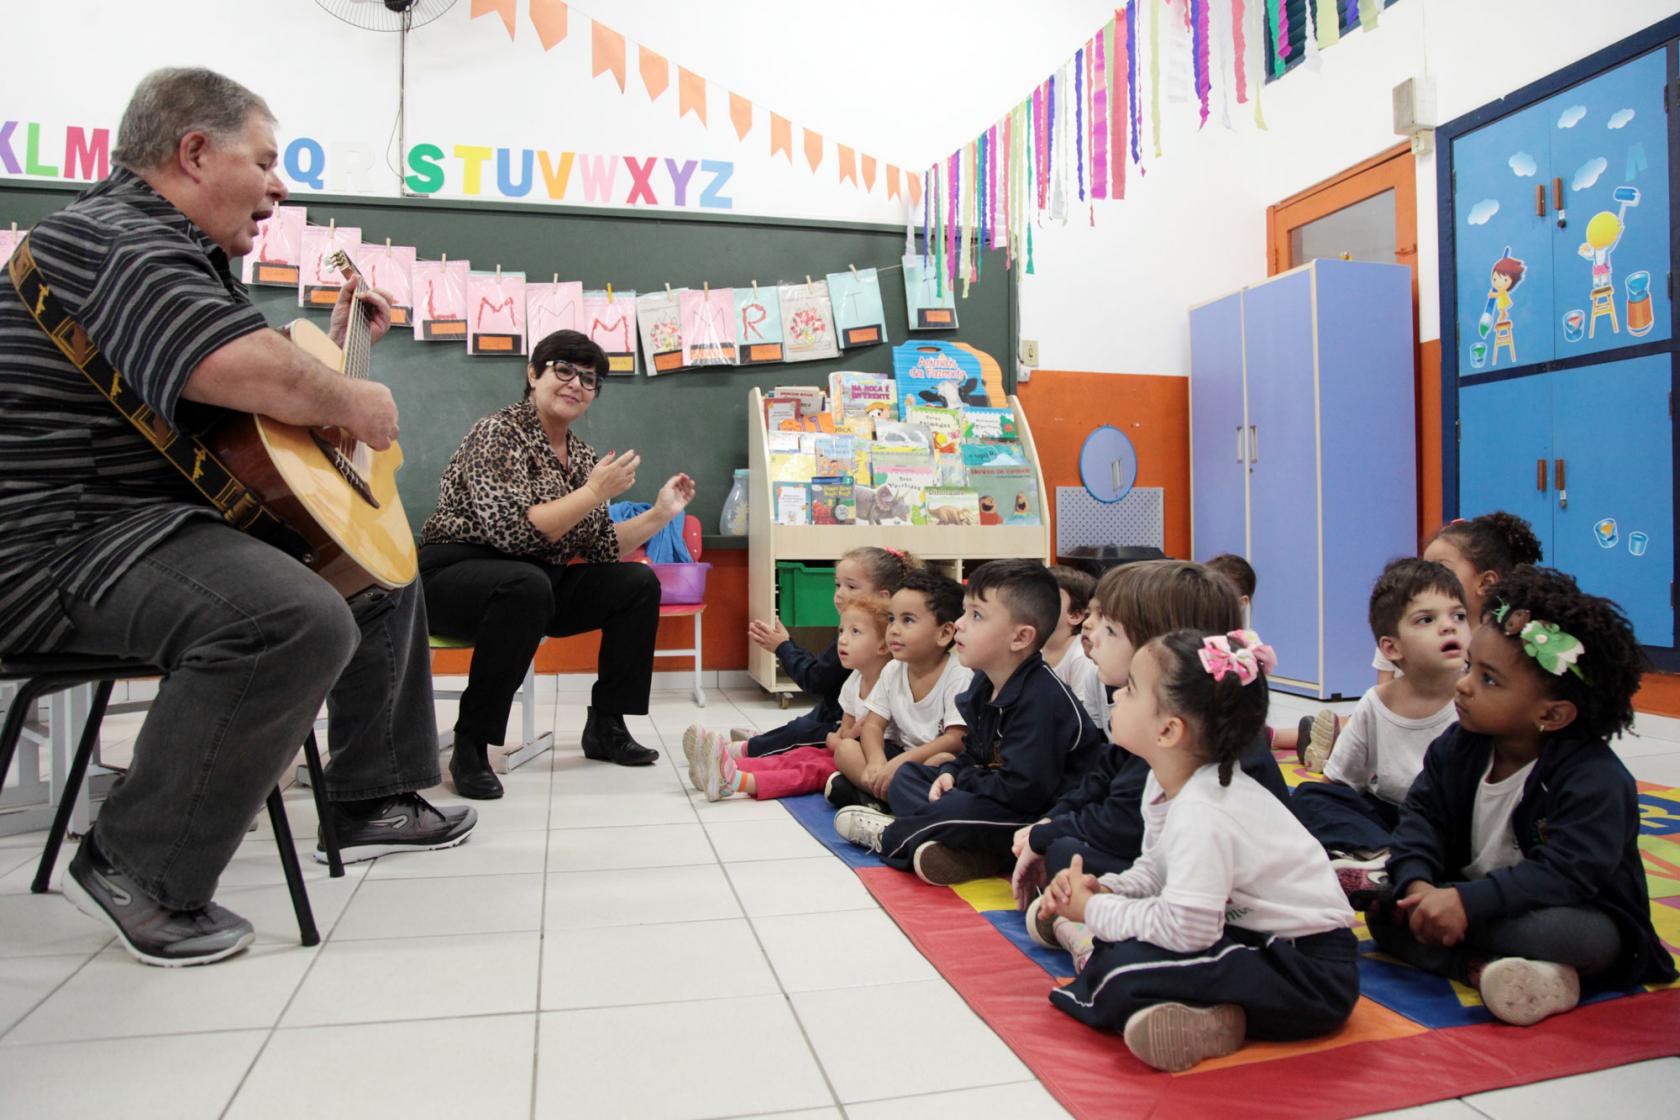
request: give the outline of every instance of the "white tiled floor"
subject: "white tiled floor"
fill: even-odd
[[[510,776],[505,800],[482,805],[479,832],[461,849],[360,864],[336,882],[311,861],[305,863],[323,946],[301,949],[265,822],[226,872],[219,900],[253,920],[260,940],[251,952],[218,966],[174,972],[139,967],[60,897],[27,894],[41,834],[0,838],[0,1117],[282,1117],[404,1113],[482,1117],[1009,1117],[1063,1115],[1030,1073],[932,969],[848,871],[772,803],[709,803],[685,790],[679,736],[689,721],[771,727],[788,717],[755,690],[718,690],[703,713],[683,694],[663,694],[632,730],[666,755],[654,768],[630,770],[583,761],[577,747],[583,707],[572,697],[541,708],[562,746]],[[1434,1120],[1667,1115],[1680,1088],[1680,1059],[1670,1058],[1409,1110]],[[1617,748],[1638,778],[1680,782],[1680,724],[1653,719]],[[288,795],[300,847],[311,846],[315,816],[306,792]],[[1275,693],[1273,724],[1287,726],[1319,705]],[[884,1023],[895,1037],[917,1039],[914,1048],[882,1043]]]

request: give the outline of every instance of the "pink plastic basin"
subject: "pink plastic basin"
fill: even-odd
[[[661,584],[661,603],[666,604],[690,604],[704,602],[707,575],[711,566],[707,561],[693,563],[649,564]]]

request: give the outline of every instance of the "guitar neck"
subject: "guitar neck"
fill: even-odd
[[[352,306],[343,349],[342,373],[346,376],[361,379],[369,377],[374,309],[359,298]],[[356,279],[358,294],[367,290],[369,286],[347,254],[341,250],[332,254],[329,260],[348,279]]]

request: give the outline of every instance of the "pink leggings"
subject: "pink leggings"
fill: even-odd
[[[822,791],[829,776],[837,771],[831,752],[823,747],[803,746],[774,755],[757,757],[743,756],[735,760],[738,769],[754,775],[756,783],[755,799],[775,799]]]

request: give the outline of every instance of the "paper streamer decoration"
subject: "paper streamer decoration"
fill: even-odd
[[[467,339],[466,291],[471,262],[466,260],[417,261],[411,272],[415,302],[413,317],[414,337],[416,341],[446,341],[463,342]]]
[[[586,290],[582,295],[580,329],[606,353],[609,365],[609,376],[633,376],[637,371],[637,295],[635,291]]]
[[[1247,18],[1245,3],[1249,2],[1258,3],[1260,0],[1231,0],[1231,10],[1233,45],[1233,82],[1235,86],[1237,103],[1244,105],[1247,101]]]
[[[1318,46],[1322,49],[1327,49],[1338,44],[1340,37],[1340,11],[1338,5],[1341,0],[1311,0],[1315,8],[1315,21],[1318,34]]]
[[[731,366],[737,364],[737,351],[734,327],[734,294],[731,288],[686,288],[677,293],[681,322],[683,365],[689,367]]]
[[[306,224],[306,207],[277,207],[268,218],[259,223],[258,234],[252,249],[242,260],[241,276],[243,283],[267,286],[294,287],[299,286],[299,266],[302,259],[301,240]]]
[[[647,376],[652,377],[682,369],[683,364],[683,345],[679,299],[682,289],[672,290],[668,288],[664,291],[641,293],[636,298],[637,322],[647,366]]]
[[[778,285],[778,294],[782,312],[784,347],[787,361],[792,362],[832,358],[839,354],[832,309],[826,280]]]
[[[412,271],[417,261],[417,250],[411,246],[394,245],[388,243],[362,243],[350,254],[358,269],[371,287],[381,290],[388,296],[392,306],[392,326],[406,326],[412,323],[413,294]]]
[[[329,225],[325,226],[305,226],[300,235],[300,263],[297,283],[299,307],[329,309],[336,303],[338,292],[345,282],[344,275],[327,261],[335,252],[343,251],[349,254],[361,245],[361,228]]]
[[[876,268],[829,273],[827,280],[840,346],[845,350],[888,342],[883,304]]]
[[[1189,0],[1191,21],[1193,65],[1195,85],[1199,106],[1200,126],[1205,126],[1209,118],[1211,83],[1209,70],[1210,56],[1208,0]]]
[[[469,271],[466,287],[468,353],[479,356],[523,355],[526,351],[525,277],[522,272]]]
[[[734,288],[734,324],[738,347],[739,364],[744,366],[784,362],[783,327],[779,291],[775,286],[760,288],[756,284],[750,287]]]
[[[582,310],[583,288],[581,282],[527,283],[525,297],[527,321],[527,333],[532,349],[551,334],[560,330],[582,331],[587,324]]]
[[[940,330],[954,330],[958,325],[954,294],[947,289],[942,295],[937,290],[937,278],[919,254],[907,254],[902,259],[908,325],[911,331]]]

